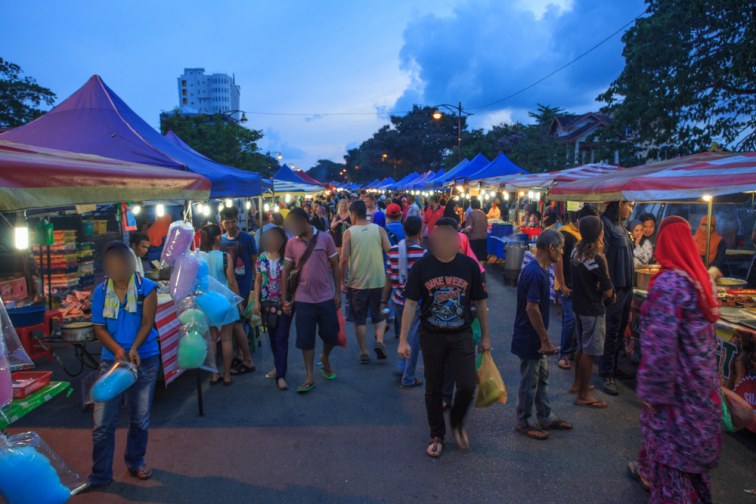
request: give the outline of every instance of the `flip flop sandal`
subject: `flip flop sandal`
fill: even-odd
[[[307,384],[304,384],[299,386],[296,390],[297,393],[301,394],[305,394],[309,392],[315,388],[315,383],[311,383]]]
[[[542,441],[549,439],[549,434],[543,430],[538,428],[530,427],[515,427],[516,432],[522,434],[531,439]]]
[[[369,356],[366,352],[365,354],[360,354],[359,359],[360,363],[364,365],[370,364],[369,363]]]
[[[560,419],[552,422],[543,427],[544,430],[571,430],[574,426],[569,422]]]
[[[251,367],[246,365],[242,363],[237,367],[236,368],[231,370],[231,374],[236,375],[240,375],[250,373],[255,371],[256,370],[256,366],[252,365]]]
[[[287,385],[285,382],[285,380],[283,385],[280,384],[279,380],[276,380],[276,386],[279,391],[285,391],[289,389],[288,383]]]
[[[382,343],[376,343],[374,350],[378,359],[381,360],[385,360],[387,357],[386,349],[384,344]]]
[[[438,458],[442,455],[444,447],[443,441],[439,438],[433,438],[428,445],[425,452],[429,457],[434,458]]]
[[[595,386],[591,385],[589,385],[587,389],[588,392],[593,391],[595,390]],[[569,393],[574,395],[577,394],[577,391],[573,391],[572,389],[569,389],[568,392]]]
[[[423,385],[423,381],[419,380],[420,379],[415,379],[413,383],[409,385],[401,384],[400,383],[400,388],[403,389],[410,389],[418,387]]]
[[[639,464],[636,462],[629,462],[627,465],[628,474],[635,480],[640,483],[641,487],[646,491],[650,491],[650,487],[646,481],[642,477],[639,472],[640,468]]]
[[[591,408],[596,409],[603,409],[609,407],[607,402],[596,399],[595,400],[582,402],[576,400],[575,405],[583,407]]]
[[[560,359],[558,362],[558,367],[561,369],[565,370],[569,370],[571,369],[571,365],[568,359]]]
[[[326,368],[320,368],[321,375],[327,380],[334,380],[336,377],[336,373],[331,370],[329,375],[329,373],[324,369]]]

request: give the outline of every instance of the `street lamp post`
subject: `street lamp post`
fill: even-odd
[[[441,104],[434,107],[434,111],[432,115],[433,119],[440,120],[444,114],[439,109],[443,108],[453,113],[457,113],[458,125],[458,140],[457,150],[458,152],[458,162],[461,162],[462,158],[461,149],[461,145],[462,117],[470,116],[475,114],[463,110],[461,102],[459,102],[457,106],[446,104]]]

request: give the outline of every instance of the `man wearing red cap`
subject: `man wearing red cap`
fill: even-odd
[[[387,234],[392,246],[398,244],[398,242],[405,238],[405,234],[401,221],[403,213],[401,208],[398,204],[392,203],[387,206],[386,213],[387,221],[386,228]]]

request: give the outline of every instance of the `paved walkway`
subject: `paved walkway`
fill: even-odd
[[[351,331],[349,349],[336,349],[333,361],[338,377],[334,383],[319,379],[315,390],[302,398],[292,390],[281,394],[263,375],[273,364],[267,343],[257,355],[258,372],[237,378],[232,387],[209,387],[206,382],[206,417],[198,418],[193,377],[186,376],[156,394],[148,461],[155,470],[154,480],[142,483],[128,477],[121,458],[125,441],[125,428],[117,431],[116,482],[105,492],[74,497],[73,503],[359,503],[645,503],[648,495],[624,475],[626,462],[635,458],[639,442],[638,421],[639,404],[627,382],[620,385],[620,397],[608,399],[610,408],[599,412],[575,407],[566,391],[572,375],[557,368],[555,358],[551,358],[551,394],[555,412],[576,424],[573,432],[555,432],[547,442],[531,441],[513,431],[517,386],[517,359],[508,353],[515,306],[514,289],[503,285],[497,272],[489,272],[493,354],[509,388],[510,403],[471,411],[468,423],[472,451],[461,454],[450,442],[442,459],[435,461],[423,455],[427,437],[422,390],[400,390],[391,372],[396,344],[392,332],[387,339],[391,360],[361,367]],[[58,399],[21,421],[11,432],[35,429],[75,470],[88,474],[91,445],[91,415],[79,413],[76,394],[69,399]],[[756,444],[752,435],[725,435],[720,467],[713,474],[715,503],[756,503],[742,489],[756,487]],[[292,344],[289,385],[296,385],[303,380],[302,364]],[[559,319],[551,316],[552,340],[558,345]]]

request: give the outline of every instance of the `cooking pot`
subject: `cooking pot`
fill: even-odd
[[[64,324],[61,329],[61,337],[65,342],[72,343],[92,342],[96,340],[94,333],[93,324],[90,322],[69,322],[71,323]]]
[[[661,269],[658,267],[646,267],[642,268],[635,269],[635,286],[637,289],[647,291],[651,277],[657,273]]]

